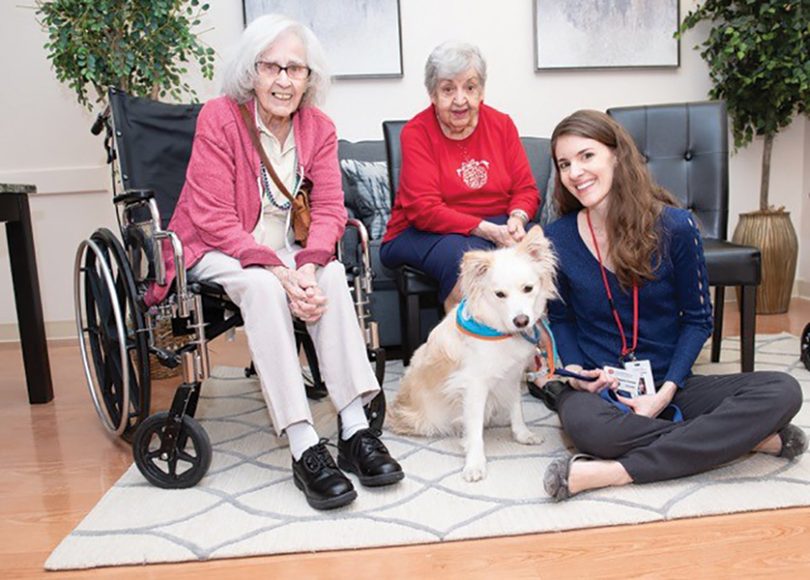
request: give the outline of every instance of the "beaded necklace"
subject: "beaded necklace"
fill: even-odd
[[[270,181],[268,172],[263,164],[260,164],[261,171],[260,172],[264,191],[264,195],[268,198],[272,205],[281,210],[288,210],[291,204],[290,200],[285,198],[284,202],[278,202],[270,187]]]

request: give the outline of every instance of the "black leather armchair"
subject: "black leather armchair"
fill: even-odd
[[[438,300],[438,285],[435,280],[416,268],[406,265],[395,270],[395,281],[400,298],[400,316],[403,364],[408,366],[414,350],[422,343],[421,314],[421,304],[423,297],[435,300],[437,309],[441,311],[443,307]],[[393,120],[382,122],[387,159],[392,208],[398,187],[402,161],[400,142],[400,134],[407,121]]]
[[[694,214],[701,230],[710,286],[715,286],[714,315],[714,330],[712,338],[711,361],[718,362],[721,347],[724,292],[726,286],[739,286],[740,294],[741,368],[743,372],[753,371],[754,362],[755,312],[756,289],[761,279],[761,258],[759,249],[727,242],[728,204],[728,138],[726,106],[722,101],[611,108],[607,112],[629,131],[646,160],[654,179],[678,198]]]

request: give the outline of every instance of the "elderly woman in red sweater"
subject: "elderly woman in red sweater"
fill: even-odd
[[[185,184],[169,226],[182,240],[190,278],[220,283],[242,312],[249,347],[276,434],[286,434],[290,444],[294,482],[314,509],[328,509],[346,505],[357,496],[352,483],[340,470],[314,428],[305,392],[292,325],[293,316],[304,321],[313,340],[331,400],[339,412],[341,428],[338,445],[339,467],[357,475],[362,484],[372,486],[392,484],[404,478],[402,470],[369,426],[363,407],[380,389],[366,357],[343,266],[333,258],[346,221],[334,123],[314,105],[322,98],[328,84],[322,46],[308,28],[283,16],[269,15],[255,19],[243,33],[234,57],[225,70],[223,96],[207,102],[200,112]],[[306,177],[311,181],[311,225],[305,249],[293,241],[289,202],[269,174],[250,138],[254,130],[269,161],[286,190],[294,193]],[[156,290],[154,300],[160,300],[168,291],[168,286]],[[240,111],[241,104],[246,108],[247,121]]]
[[[539,203],[539,193],[516,128],[510,117],[484,104],[487,65],[476,46],[460,43],[445,43],[432,50],[425,67],[425,84],[432,104],[407,123],[401,133],[402,164],[399,187],[380,253],[381,261],[390,268],[408,265],[418,268],[437,280],[440,287],[440,297],[447,311],[461,299],[457,282],[460,259],[465,251],[513,245],[524,237],[526,224],[535,213]]]

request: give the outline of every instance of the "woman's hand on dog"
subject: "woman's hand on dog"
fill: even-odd
[[[512,216],[507,220],[506,226],[509,234],[516,243],[522,241],[526,234],[525,226],[523,220],[516,216]]]
[[[489,240],[499,247],[508,247],[516,244],[518,240],[511,234],[509,224],[505,225],[498,225],[483,219],[476,228],[471,231],[471,234]],[[521,225],[522,234],[521,238],[526,235]],[[518,231],[515,235],[520,235]],[[515,219],[514,221],[520,221]]]

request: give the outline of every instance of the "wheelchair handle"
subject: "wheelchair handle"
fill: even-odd
[[[93,135],[99,135],[105,127],[109,118],[110,114],[110,106],[108,103],[102,112],[98,114],[90,130]]]

